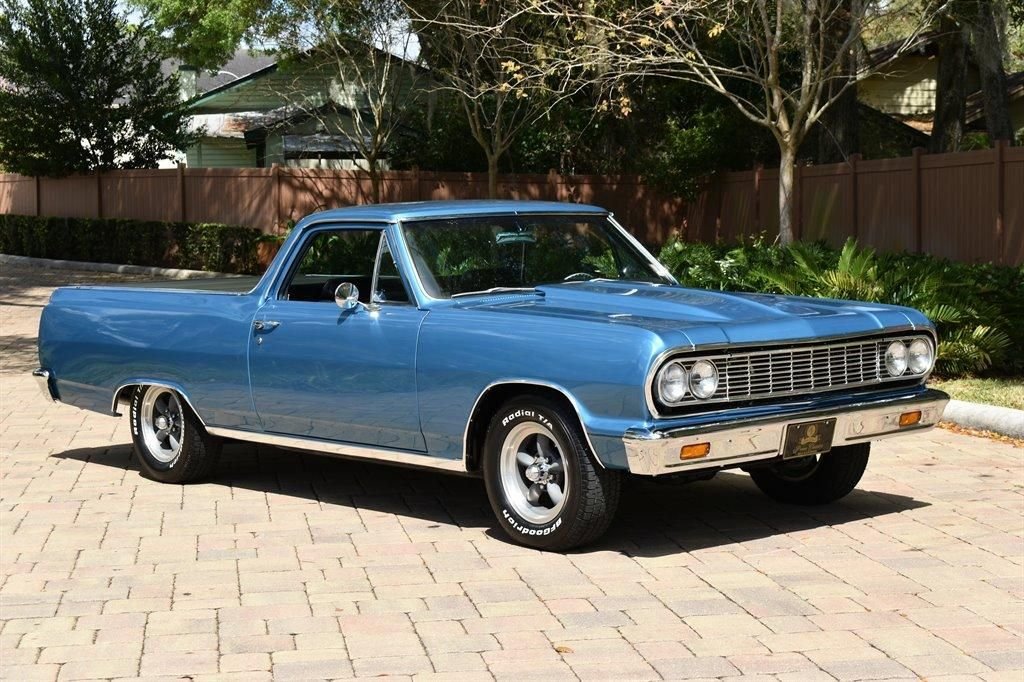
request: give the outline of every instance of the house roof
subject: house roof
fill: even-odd
[[[276,62],[273,56],[254,53],[248,50],[237,50],[229,61],[220,67],[217,71],[199,70],[197,74],[196,90],[197,94],[203,94],[231,83]],[[164,59],[161,64],[161,71],[167,77],[182,67],[183,61],[175,59]]]
[[[984,105],[984,99],[982,90],[978,90],[969,94],[965,101],[965,122],[969,125],[983,119],[985,114]],[[1006,79],[1007,83],[1008,99],[1011,101],[1024,96],[1024,70],[1013,74],[1008,75]]]
[[[304,65],[297,69],[288,69],[278,76],[280,62],[274,61],[237,79],[226,82],[199,95],[187,104],[194,113],[227,113],[244,111],[277,109],[290,103],[296,91],[308,91],[325,98],[331,82],[332,70],[319,69],[315,63],[306,68],[316,48],[310,48],[300,53],[290,60],[292,66]],[[420,72],[425,71],[424,67],[375,47],[377,53],[400,62]]]
[[[877,47],[868,51],[866,60],[868,68],[875,68],[898,58],[909,55],[930,57],[937,53],[937,47],[935,43],[942,34],[936,31],[922,32],[913,38],[902,38]]]

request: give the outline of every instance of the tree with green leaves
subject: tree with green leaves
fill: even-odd
[[[172,150],[184,148],[196,138],[188,129],[176,79],[161,74],[161,40],[146,24],[133,25],[115,0],[0,0],[0,122],[0,164],[10,171],[30,175],[59,175],[108,169],[153,167]]]
[[[532,50],[532,44],[543,29],[544,21],[516,11],[516,2],[507,0],[483,2],[476,0],[413,0],[404,3],[408,8],[426,60],[439,83],[439,89],[456,95],[468,123],[472,138],[479,145],[487,160],[488,196],[496,199],[499,163],[518,138],[547,108],[547,87],[543,82],[527,79],[526,67],[540,56]]]
[[[824,115],[855,83],[849,72],[849,53],[857,47],[867,24],[886,20],[888,14],[905,11],[906,0],[844,2],[840,0],[658,0],[640,3],[621,1],[514,0],[515,7],[486,32],[509,41],[520,34],[505,27],[529,21],[531,26],[544,26],[544,31],[523,37],[518,51],[531,57],[509,65],[510,70],[523,70],[527,84],[538,80],[563,96],[599,87],[609,94],[605,106],[629,110],[629,84],[643,79],[656,78],[692,83],[719,95],[746,118],[769,131],[779,150],[779,237],[784,244],[794,240],[794,180],[799,148]],[[872,67],[864,65],[861,77]]]

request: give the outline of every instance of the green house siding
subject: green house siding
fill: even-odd
[[[215,168],[219,167],[242,168],[257,167],[257,154],[255,149],[248,149],[243,138],[211,138],[207,137],[187,149],[186,154],[187,166],[195,168]]]

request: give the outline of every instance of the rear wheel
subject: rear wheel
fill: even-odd
[[[782,503],[805,505],[817,505],[830,503],[847,495],[856,487],[866,468],[869,457],[870,443],[834,448],[827,454],[783,461],[767,467],[750,468],[749,472],[756,485],[768,496]]]
[[[564,550],[596,540],[609,526],[618,504],[621,482],[621,472],[606,470],[596,463],[588,449],[575,416],[560,405],[541,398],[525,397],[507,401],[492,419],[486,437],[483,468],[488,497],[502,527],[515,541],[528,546],[550,550]]]
[[[134,448],[144,474],[148,477],[162,482],[183,483],[200,479],[206,476],[215,468],[220,449],[219,441],[208,434],[183,398],[175,391],[166,386],[138,386],[131,397],[130,418]]]

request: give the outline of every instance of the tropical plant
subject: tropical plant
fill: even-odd
[[[661,251],[662,260],[685,285],[724,290],[753,291],[892,304],[919,309],[936,325],[940,339],[937,372],[944,376],[960,376],[988,372],[1021,373],[1024,364],[1010,349],[1024,347],[1024,269],[955,263],[923,255],[905,254],[876,254],[873,249],[859,247],[851,238],[839,251],[820,243],[798,243],[785,247],[768,244],[762,236],[734,246],[694,244],[672,241]]]

